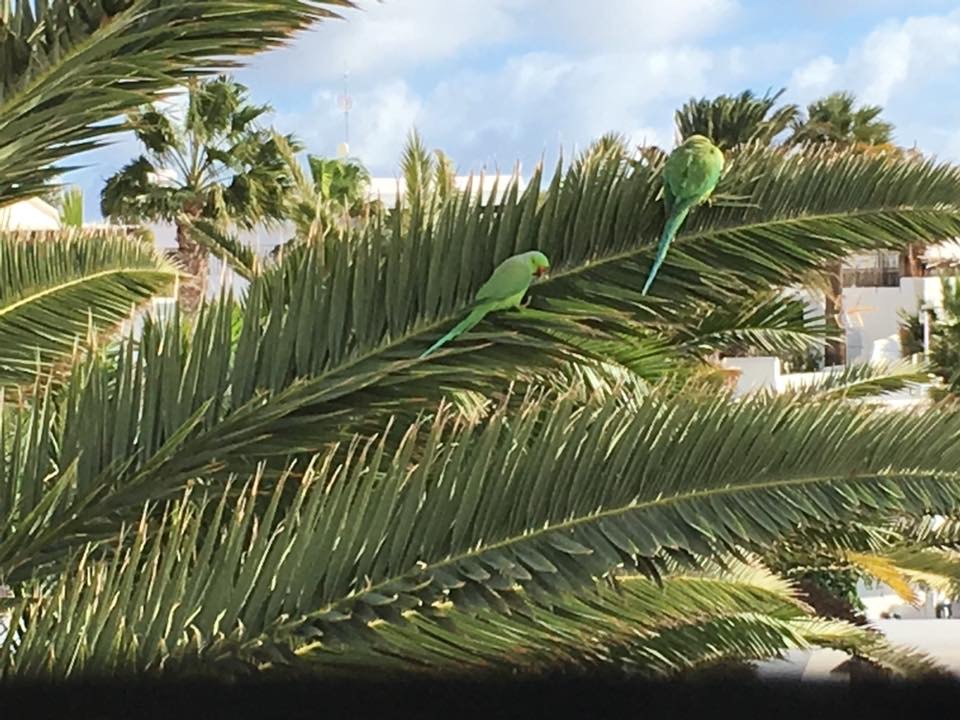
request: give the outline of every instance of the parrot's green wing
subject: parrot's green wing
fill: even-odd
[[[710,142],[700,142],[694,143],[688,141],[677,148],[669,157],[664,168],[664,184],[672,191],[675,201],[689,200],[700,203],[711,194],[718,184],[724,165],[723,154]]]
[[[489,301],[504,301],[528,289],[532,278],[528,261],[521,257],[514,256],[502,262],[494,271],[489,278],[479,289],[476,296],[478,303]]]
[[[494,271],[486,282],[481,286],[476,295],[476,302],[468,316],[424,352],[421,358],[428,356],[441,346],[472,328],[490,312],[509,308],[519,304],[530,285],[532,278],[529,260],[522,256],[514,256],[502,262]]]
[[[670,216],[676,203],[676,198],[668,182],[667,182],[665,177],[662,186],[662,192],[665,212],[668,217]]]

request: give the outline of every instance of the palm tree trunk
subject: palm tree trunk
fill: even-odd
[[[199,307],[205,295],[208,275],[208,251],[191,238],[187,228],[182,222],[177,222],[177,258],[182,267],[183,273],[180,279],[178,293],[178,300],[181,310],[187,313],[194,313]]]
[[[900,273],[902,277],[922,277],[924,273],[920,260],[921,245],[911,244],[900,253]]]
[[[828,266],[827,274],[829,285],[829,289],[825,297],[825,320],[828,328],[840,332],[841,336],[835,340],[828,340],[824,349],[824,363],[826,367],[846,364],[846,338],[842,335],[843,329],[840,320],[842,309],[842,261],[837,261]]]

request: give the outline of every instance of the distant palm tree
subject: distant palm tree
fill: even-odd
[[[738,145],[750,142],[759,142],[770,146],[775,138],[797,121],[800,111],[796,105],[791,104],[775,107],[785,88],[773,94],[768,91],[764,96],[758,97],[749,89],[735,96],[721,95],[714,98],[691,99],[675,113],[676,125],[682,139],[698,133],[707,137],[723,150],[728,150]]]
[[[856,97],[853,93],[841,91],[834,93],[808,104],[806,117],[797,117],[792,124],[792,134],[788,140],[789,145],[818,144],[835,144],[870,154],[881,152],[902,153],[892,142],[893,124],[879,119],[884,109],[876,105],[862,105],[856,108]],[[826,274],[828,289],[825,295],[825,318],[829,326],[839,332],[841,327],[840,318],[842,314],[842,261],[832,263]],[[826,366],[846,364],[846,344],[842,339],[826,343],[824,357]],[[910,247],[901,253],[908,258],[907,265],[913,265],[909,260],[915,254]]]
[[[342,229],[350,226],[367,214],[376,202],[368,200],[368,190],[370,183],[370,173],[360,160],[355,158],[329,158],[308,154],[305,171],[296,154],[296,148],[290,145],[283,136],[276,135],[275,140],[292,181],[292,188],[287,201],[286,217],[294,226],[296,230],[294,237],[274,248],[274,256],[300,245],[312,244],[332,229]]]
[[[156,106],[147,106],[129,117],[132,129],[147,151],[107,180],[101,194],[101,209],[106,216],[130,221],[165,220],[177,223],[177,255],[188,276],[180,283],[179,302],[186,311],[195,310],[205,294],[209,250],[192,235],[190,222],[201,219],[224,225],[230,223],[245,227],[285,217],[285,204],[291,185],[288,168],[279,150],[274,132],[256,123],[271,108],[249,103],[247,88],[224,75],[207,82],[192,81],[188,87],[188,104],[183,118],[171,118]],[[297,150],[297,142],[286,137],[288,143]]]
[[[82,189],[78,187],[73,187],[63,190],[59,198],[59,209],[61,224],[66,227],[70,227],[79,228],[83,226],[84,218],[84,195]]]
[[[847,146],[860,147],[869,152],[878,148],[893,150],[892,140],[893,124],[879,119],[884,108],[874,105],[863,105],[857,108],[855,95],[848,92],[835,92],[808,105],[806,118],[796,117],[792,124],[793,132],[789,140],[790,144],[807,143],[837,143]]]
[[[314,155],[307,155],[307,163],[310,169],[313,182],[320,197],[342,208],[352,215],[361,209],[366,200],[366,192],[370,182],[370,174],[366,167],[356,158],[326,158]]]
[[[414,204],[418,198],[430,192],[436,191],[440,198],[447,198],[455,188],[455,167],[451,158],[441,150],[429,151],[418,131],[413,128],[409,134],[401,156],[400,168],[406,187],[409,204]]]

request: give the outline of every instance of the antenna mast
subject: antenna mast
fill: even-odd
[[[341,159],[346,158],[349,154],[349,114],[352,107],[353,100],[349,93],[348,80],[348,72],[345,71],[343,77],[343,93],[337,97],[337,101],[338,107],[344,112],[344,140],[338,147],[337,154]]]

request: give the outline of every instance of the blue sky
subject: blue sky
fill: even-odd
[[[802,104],[836,89],[852,90],[865,102],[882,104],[896,127],[896,141],[960,162],[960,0],[466,0],[358,0],[361,10],[344,12],[345,20],[327,22],[300,36],[292,45],[254,58],[237,76],[250,87],[253,99],[275,107],[271,121],[278,130],[299,134],[312,153],[332,155],[343,138],[343,118],[335,103],[348,70],[352,105],[350,149],[378,176],[394,176],[405,135],[414,124],[431,147],[441,147],[455,160],[461,173],[497,167],[509,170],[518,159],[525,174],[543,154],[552,160],[561,146],[568,152],[609,129],[665,146],[672,145],[672,111],[689,97],[788,87],[784,99]],[[97,200],[103,179],[139,151],[130,138],[82,158],[90,167],[67,178],[85,188],[89,218],[98,217]]]

